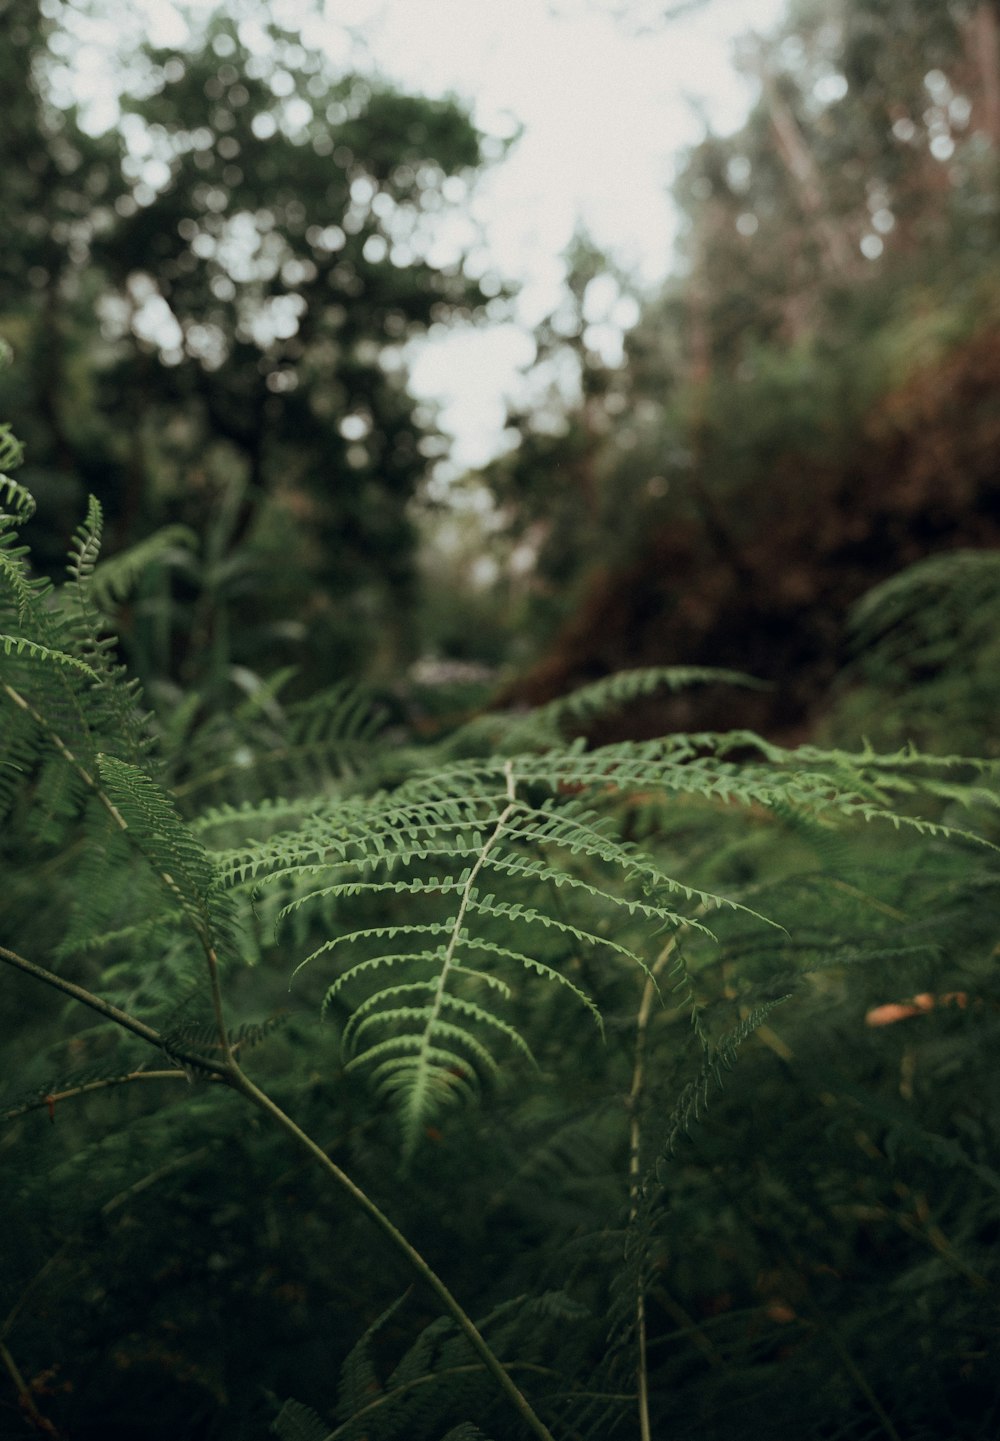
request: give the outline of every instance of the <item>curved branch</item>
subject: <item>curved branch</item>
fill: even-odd
[[[0,945],[0,959],[73,998],[142,1039],[212,1075],[263,1111],[304,1149],[371,1220],[437,1298],[445,1312],[450,1315],[529,1430],[541,1441],[555,1440],[489,1346],[475,1324],[431,1266],[368,1195],[332,1161],[323,1149],[286,1113],[240,1069],[230,1049],[226,1065],[171,1045],[168,1049],[158,1031],[92,993]]]
[[[184,1047],[168,1043],[160,1032],[81,986],[62,977],[0,945],[0,960],[16,968],[72,998],[179,1061],[183,1065],[191,1065],[222,1080],[228,1080],[230,1076],[229,1068]]]

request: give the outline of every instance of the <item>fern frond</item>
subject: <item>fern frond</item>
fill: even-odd
[[[397,1053],[415,1051],[420,1062],[432,1059],[436,1070],[447,1068],[450,1073],[472,1078],[473,1073],[466,1073],[467,1057],[462,1057],[457,1049],[446,1050],[443,1045],[425,1045],[419,1032],[433,1027],[433,1033],[438,1040],[468,1052],[477,1068],[475,1075],[482,1073],[494,1077],[499,1074],[499,1066],[492,1054],[466,1026],[453,1025],[429,1007],[392,1007],[368,1016],[354,1034],[354,1043],[357,1048],[362,1030],[381,1023],[412,1025],[417,1034],[402,1033],[370,1044],[365,1050],[358,1050],[344,1068],[349,1071],[361,1066],[374,1066],[373,1074],[386,1074],[391,1067],[383,1063]],[[426,1114],[417,1099],[413,1105],[416,1124],[423,1122]]]
[[[213,1017],[202,1021],[182,1020],[173,1025],[162,1026],[160,1032],[165,1050],[169,1055],[181,1047],[185,1053],[202,1051],[206,1054],[219,1050],[219,1038],[217,1025]],[[234,1052],[253,1049],[264,1043],[278,1029],[286,1024],[287,1017],[278,1014],[262,1022],[248,1023],[229,1029],[229,1045]]]
[[[420,1382],[422,1378],[433,1373],[447,1340],[454,1335],[451,1322],[442,1316],[423,1328],[414,1343],[397,1363],[389,1376],[386,1389],[400,1390],[404,1387]]]
[[[727,685],[757,689],[768,689],[767,683],[740,672],[720,668],[689,666],[637,668],[613,673],[556,699],[527,714],[507,722],[500,738],[503,746],[512,751],[538,747],[544,750],[564,746],[568,732],[578,731],[601,716],[665,690],[672,694],[700,685]]]
[[[102,782],[132,841],[148,861],[168,892],[192,922],[203,943],[214,948],[221,938],[230,940],[231,915],[222,903],[211,861],[205,848],[184,824],[170,798],[147,773],[137,767],[108,755],[100,755],[98,765]]]
[[[403,1306],[409,1295],[408,1291],[393,1302],[373,1320],[348,1354],[341,1369],[339,1381],[337,1410],[340,1417],[346,1419],[352,1416],[379,1394],[382,1388],[377,1375],[372,1353],[373,1344],[378,1336]]]
[[[14,636],[7,634],[0,634],[0,646],[6,656],[25,657],[33,661],[72,669],[89,680],[97,682],[99,677],[89,664],[64,651],[57,650],[23,636]]]
[[[280,919],[326,904],[349,908],[370,898],[400,899],[432,910],[400,922],[341,926],[308,953],[297,969],[347,949],[354,953],[325,991],[324,1011],[363,981],[374,984],[349,1013],[343,1042],[349,1068],[367,1070],[378,1090],[399,1098],[409,1154],[437,1105],[472,1092],[497,1068],[491,1047],[501,1040],[518,1048],[517,1028],[481,995],[469,996],[468,987],[483,982],[496,1000],[510,993],[510,969],[541,978],[573,996],[602,1028],[601,1009],[565,966],[566,954],[551,954],[553,940],[645,970],[641,950],[606,921],[617,909],[628,922],[645,920],[655,929],[686,927],[713,938],[703,921],[664,903],[663,895],[680,896],[703,907],[724,906],[763,920],[741,902],[686,885],[663,871],[649,856],[614,836],[610,817],[560,789],[564,775],[581,776],[588,768],[601,797],[627,750],[593,756],[573,746],[556,757],[464,761],[409,778],[394,792],[336,802],[303,818],[301,829],[221,859],[227,883],[291,886],[295,893],[281,906]],[[524,888],[543,885],[569,889],[605,919],[592,928],[532,902]],[[524,771],[533,790],[549,786],[554,793],[531,801],[516,794]],[[514,888],[511,898],[475,884],[489,872],[492,882]]]
[[[18,623],[24,625],[32,609],[36,607],[50,588],[49,580],[32,578],[26,565],[27,547],[13,545],[10,531],[4,532],[3,521],[0,517],[0,581],[13,598]],[[6,613],[6,602],[1,613]]]
[[[103,515],[101,506],[92,494],[88,499],[88,507],[86,519],[74,532],[67,564],[67,572],[78,587],[89,582],[99,557],[103,531]]]
[[[280,788],[287,793],[305,789],[310,804],[315,804],[318,788],[351,780],[368,769],[382,740],[384,714],[365,689],[350,681],[338,684],[302,703],[284,707],[277,696],[295,672],[288,667],[263,681],[244,672],[238,678],[252,684],[243,702],[183,738],[184,772],[175,792],[187,805],[196,797],[225,798]]]
[[[347,1064],[351,1067],[362,1064],[369,1067],[370,1083],[375,1091],[398,1100],[404,1139],[404,1157],[408,1159],[417,1142],[421,1125],[437,1117],[442,1109],[460,1099],[475,1100],[481,1092],[480,1074],[466,1056],[453,1049],[429,1043],[425,1037],[431,1026],[428,1019],[423,1034],[404,1033],[373,1045],[361,1057]],[[461,1041],[471,1049],[478,1043],[466,1032],[461,1032]],[[487,1052],[486,1068],[496,1072],[496,1063]]]
[[[540,754],[452,759],[409,775],[393,790],[330,799],[306,813],[281,812],[297,823],[285,832],[219,856],[220,872],[228,886],[278,887],[281,919],[322,915],[328,935],[310,948],[301,966],[349,953],[324,993],[323,1010],[349,999],[343,1036],[347,1065],[368,1072],[378,1091],[393,1098],[403,1113],[408,1153],[438,1105],[472,1093],[495,1069],[495,1043],[513,1044],[514,1016],[497,1012],[498,1003],[518,996],[518,975],[538,977],[569,993],[602,1025],[601,1006],[569,973],[566,950],[644,970],[642,931],[681,930],[715,943],[701,916],[709,909],[773,927],[777,921],[748,905],[746,897],[691,885],[615,831],[616,816],[637,796],[662,795],[664,824],[679,796],[716,808],[735,803],[802,824],[822,839],[838,821],[873,820],[932,837],[960,835],[952,825],[898,808],[892,801],[901,787],[922,782],[910,758],[819,750],[791,753],[749,732],[699,734],[595,748],[576,742]],[[674,1001],[689,1010],[708,1068],[680,1101],[688,1120],[699,1113],[731,1054],[709,1044],[684,960],[675,956]],[[551,905],[551,893],[563,890],[579,902],[579,915],[565,917]],[[369,923],[367,901],[384,908],[378,925]],[[398,900],[407,919],[394,920],[390,909]]]
[[[481,1410],[484,1391],[485,1368],[473,1359],[465,1339],[454,1334],[449,1322],[440,1319],[424,1327],[384,1382],[380,1379],[372,1352],[385,1328],[407,1298],[398,1299],[370,1324],[341,1367],[337,1411],[338,1423],[329,1427],[314,1410],[296,1401],[287,1401],[270,1429],[283,1441],[386,1441],[489,1441],[488,1437],[472,1422],[453,1423],[456,1409]]]
[[[281,1441],[329,1441],[331,1429],[311,1408],[295,1400],[286,1400],[278,1415],[272,1423],[270,1429]]]
[[[140,580],[151,568],[168,563],[179,555],[192,550],[198,542],[194,532],[184,525],[174,524],[164,527],[115,555],[91,564],[87,574],[90,584],[90,593],[97,610],[109,616],[136,588]]]
[[[724,1073],[732,1070],[742,1045],[760,1027],[775,1008],[790,997],[781,996],[759,1004],[744,1017],[708,1052],[695,1077],[684,1086],[667,1119],[662,1149],[664,1157],[671,1157],[683,1133],[689,1132],[692,1124],[701,1118],[708,1106],[711,1091],[724,1085]]]
[[[6,471],[18,468],[23,463],[23,444],[14,435],[10,423],[0,423],[0,471]],[[0,484],[0,501],[7,504],[7,498],[9,494],[4,485]],[[8,485],[14,485],[5,474],[1,480]],[[32,499],[32,510],[35,505]],[[18,490],[24,489],[18,486]]]
[[[925,558],[866,593],[852,608],[848,625],[856,647],[870,656],[876,651],[880,663],[904,662],[908,668],[941,662],[946,656],[946,647],[954,646],[958,620],[967,629],[970,623],[988,623],[1000,602],[1000,557],[991,550],[959,550]]]
[[[430,980],[404,983],[388,987],[369,997],[352,1012],[342,1034],[342,1044],[346,1053],[363,1063],[366,1053],[359,1053],[357,1044],[362,1034],[372,1026],[414,1020],[418,1023],[429,1016],[429,1008],[390,1005],[402,998],[435,994],[437,982]],[[443,1011],[459,1014],[467,1021],[496,1031],[529,1060],[534,1061],[530,1046],[517,1029],[480,1005],[460,996],[445,994],[441,1001]],[[442,1034],[450,1034],[457,1040],[462,1038],[462,1028],[441,1021],[438,1028]],[[495,1063],[485,1048],[479,1046],[476,1053],[486,1067],[495,1071]],[[466,1036],[471,1045],[476,1045],[474,1037]]]
[[[698,685],[721,684],[757,689],[768,689],[767,683],[741,672],[720,668],[692,666],[668,666],[639,668],[618,672],[579,688],[539,709],[535,714],[543,717],[547,714],[580,722],[663,690],[673,693]]]

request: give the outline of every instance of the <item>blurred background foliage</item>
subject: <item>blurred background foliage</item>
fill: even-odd
[[[610,371],[591,345],[583,316],[561,332],[582,379],[582,398],[554,421],[551,404],[512,419],[520,442],[486,474],[512,530],[536,555],[523,603],[544,622],[536,663],[504,692],[508,700],[538,701],[609,670],[658,658],[739,666],[777,683],[771,700],[749,697],[738,716],[794,736],[824,709],[842,651],[845,613],[865,590],[932,551],[997,545],[1000,501],[997,375],[1000,287],[996,264],[1000,98],[998,20],[993,4],[813,2],[796,4],[776,36],[744,42],[740,64],[760,80],[760,98],[742,130],[723,138],[709,134],[688,156],[674,191],[685,218],[680,272],[659,294],[645,299],[622,365]],[[578,290],[595,274],[595,260],[582,249],[571,257]],[[686,701],[666,722],[692,724]]]
[[[618,669],[657,663],[729,666],[771,682],[769,690],[698,689],[645,701],[590,727],[593,738],[750,723],[768,734],[997,755],[1000,503],[1000,14],[990,0],[797,0],[778,34],[746,42],[740,63],[760,78],[760,99],[741,131],[694,147],[675,186],[685,225],[678,273],[657,294],[643,294],[581,235],[572,247],[566,298],[537,334],[537,402],[509,415],[506,452],[442,500],[428,484],[447,445],[408,388],[404,346],[434,324],[500,317],[506,290],[437,243],[437,225],[496,157],[459,105],[401,94],[366,76],[339,74],[254,5],[208,15],[189,50],[129,54],[117,126],[92,135],[59,81],[76,7],[45,0],[1,0],[0,329],[16,358],[0,375],[0,413],[27,443],[22,478],[40,501],[29,539],[42,567],[57,572],[89,491],[106,507],[109,556],[173,526],[124,599],[107,604],[154,708],[184,809],[246,796],[270,750],[299,758],[265,783],[271,791],[340,783],[378,742],[390,781],[403,746],[446,731],[481,704],[532,705]],[[913,844],[890,866],[880,837],[839,853],[833,836],[698,805],[665,813],[636,797],[627,824],[695,884],[731,889],[789,922],[820,916],[801,944],[825,955],[823,977],[777,1014],[667,1171],[651,1231],[657,1276],[650,1300],[656,1422],[670,1436],[991,1437],[998,1431],[996,874],[984,858]],[[72,1438],[260,1438],[288,1395],[330,1414],[338,1370],[355,1339],[405,1285],[352,1217],[332,1213],[312,1178],[207,1090],[176,1105],[138,1085],[16,1115],[1,1145],[7,1237],[0,1328],[44,1417]],[[289,1000],[286,963],[262,922],[259,966],[234,979],[238,1014],[288,1013],[258,1062],[279,1097],[389,1208],[478,1316],[522,1293],[559,1292],[537,1310],[517,1353],[579,1377],[602,1355],[611,1296],[605,1266],[628,1198],[621,1117],[598,1098],[627,1092],[636,996],[617,972],[596,979],[612,1018],[607,1049],[586,1045],[532,992],[524,1024],[545,1065],[546,1089],[526,1101],[512,1088],[431,1138],[405,1188],[396,1186],[392,1135],[336,1059],[336,1033],[318,1026],[308,976]],[[2,1027],[12,1112],[54,1074],[107,1065],[108,1038],[71,1025],[53,1046],[50,999],[14,977]],[[44,953],[68,898],[59,857],[22,853],[7,844],[6,942]],[[735,930],[692,965],[699,1003],[738,1011],[744,991],[804,959]],[[640,304],[618,367],[592,341],[587,297],[609,277]],[[852,964],[850,945],[902,912],[917,957]],[[382,704],[366,721],[346,691],[332,733],[309,699],[348,678],[367,684]],[[966,996],[880,1030],[864,1027],[865,1009],[922,993]],[[667,1010],[655,1044],[670,1086],[684,1076],[687,1016]],[[413,1296],[379,1342],[386,1367],[431,1315]],[[594,1436],[633,1436],[630,1375],[606,1376],[621,1406]],[[35,1419],[0,1385],[0,1434],[37,1435]],[[112,998],[123,979],[91,957],[80,974]],[[994,806],[975,819],[996,840]]]
[[[998,24],[993,4],[798,0],[775,35],[742,41],[737,63],[759,81],[759,100],[741,130],[694,146],[674,186],[684,225],[676,274],[656,293],[643,292],[581,233],[570,248],[565,298],[537,331],[532,396],[509,415],[502,455],[474,476],[435,480],[448,443],[407,387],[406,343],[436,325],[503,318],[508,294],[496,273],[472,274],[442,228],[504,145],[479,133],[458,103],[419,98],[335,68],[251,0],[231,13],[203,11],[184,52],[125,48],[118,123],[101,135],[84,125],[65,71],[81,9],[51,0],[3,0],[6,158],[0,180],[8,236],[0,262],[0,328],[19,356],[0,392],[27,443],[29,481],[41,498],[34,548],[55,567],[89,490],[104,503],[114,551],[169,523],[186,524],[198,540],[172,548],[119,620],[130,655],[159,704],[192,689],[234,697],[279,664],[294,667],[296,696],[352,675],[398,692],[412,663],[448,678],[471,666],[456,701],[498,693],[505,704],[537,701],[626,665],[710,662],[752,671],[776,684],[771,700],[747,697],[742,718],[793,736],[821,712],[840,662],[847,609],[869,587],[933,551],[997,543],[999,428],[995,395],[1000,309],[996,264],[1000,103]],[[636,311],[621,364],[610,364],[595,317],[620,296]],[[425,695],[415,713],[450,709]],[[665,721],[687,725],[686,700]]]
[[[4,409],[19,416],[41,514],[35,545],[55,562],[88,490],[102,501],[116,550],[168,522],[183,522],[200,537],[193,551],[177,556],[171,591],[143,595],[127,630],[144,675],[197,686],[235,664],[259,672],[278,657],[326,680],[361,671],[385,679],[415,652],[415,533],[409,507],[439,445],[431,416],[408,394],[401,351],[413,334],[451,318],[481,314],[489,298],[455,258],[442,258],[437,220],[461,201],[483,161],[480,135],[457,105],[402,95],[380,82],[335,74],[323,59],[268,21],[267,6],[244,6],[239,20],[211,14],[185,53],[149,51],[128,58],[118,126],[97,137],[82,128],[76,107],[55,104],[53,74],[73,34],[57,22],[64,7],[11,0],[3,5],[5,112],[2,194],[7,239],[0,267],[0,317],[19,362],[4,383]]]

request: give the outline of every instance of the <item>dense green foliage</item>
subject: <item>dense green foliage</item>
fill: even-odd
[[[277,711],[263,735],[252,716],[211,717],[211,778],[176,760],[116,662],[101,599],[100,507],[92,501],[61,587],[33,577],[17,535],[32,498],[6,476],[0,568],[5,990],[8,996],[4,1211],[15,1248],[2,1276],[5,1435],[251,1437],[445,1438],[774,1435],[987,1437],[996,1427],[996,1140],[996,764],[925,755],[781,748],[745,731],[592,748],[566,737],[585,719],[658,685],[697,684],[707,673],[637,672],[531,714],[484,716],[427,747],[364,726],[338,693],[321,727]],[[508,1405],[435,1272],[473,1317],[524,1410]],[[902,582],[858,621],[904,611]],[[927,580],[909,585],[913,615]]]
[[[111,549],[123,549],[165,523],[183,523],[193,533],[172,557],[184,583],[155,593],[140,588],[126,637],[139,670],[152,681],[193,686],[261,670],[276,647],[304,673],[394,672],[414,649],[414,531],[409,507],[441,439],[408,390],[403,348],[431,325],[482,314],[489,297],[440,233],[484,161],[483,139],[457,104],[401,94],[382,81],[336,72],[313,42],[274,23],[265,4],[194,20],[186,47],[157,51],[123,25],[119,121],[96,136],[74,104],[66,67],[87,23],[73,8],[2,0],[5,125],[0,141],[0,192],[8,238],[0,264],[0,320],[20,363],[3,381],[4,411],[18,414],[29,451],[30,483],[44,504],[37,554],[55,566],[89,492],[105,507]]]
[[[0,1039],[4,1060],[0,1110],[0,1437],[81,1441],[490,1441],[804,1437],[822,1441],[988,1441],[1000,1428],[997,739],[1000,509],[1000,297],[995,270],[1000,77],[987,61],[1000,29],[986,0],[802,0],[776,38],[744,50],[761,98],[742,131],[697,145],[680,174],[686,273],[646,303],[615,370],[591,343],[591,299],[613,270],[584,237],[573,246],[567,299],[537,335],[545,400],[510,419],[515,447],[482,477],[496,501],[497,594],[432,561],[421,597],[413,505],[441,443],[407,389],[402,346],[432,324],[502,311],[499,281],[435,246],[435,217],[466,195],[489,148],[461,109],[334,70],[255,2],[198,20],[176,53],[143,47],[123,14],[120,118],[101,134],[75,109],[63,66],[85,29],[85,6],[3,0],[0,326],[18,361],[0,372],[0,397],[27,449],[0,427]],[[560,620],[568,627],[510,707],[483,708],[483,667],[414,695],[410,656],[503,664],[544,649]],[[536,554],[535,568],[504,573],[505,546]],[[569,365],[581,380],[577,405],[555,383]]]

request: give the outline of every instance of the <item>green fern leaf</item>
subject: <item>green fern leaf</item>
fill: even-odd
[[[5,655],[18,657],[25,656],[33,661],[68,668],[95,682],[99,680],[98,675],[88,664],[74,656],[23,637],[0,633],[0,645]]]
[[[25,487],[5,474],[0,474],[0,508],[17,523],[22,523],[30,519],[35,512],[36,504],[33,496]],[[19,455],[13,462],[6,451],[5,442],[11,439],[7,427],[0,427],[0,468],[13,468],[14,464],[19,463]]]
[[[328,1441],[332,1431],[311,1408],[295,1400],[287,1400],[269,1429],[282,1441]]]
[[[105,614],[111,614],[119,604],[133,592],[141,578],[153,567],[171,562],[178,554],[192,551],[197,544],[197,537],[187,526],[175,524],[164,527],[112,557],[90,566],[91,595],[97,608]]]
[[[350,1351],[341,1368],[339,1383],[337,1413],[342,1420],[347,1420],[369,1403],[381,1392],[382,1388],[377,1375],[372,1354],[373,1344],[379,1334],[399,1311],[409,1296],[408,1290],[377,1316]]]
[[[97,758],[101,778],[111,801],[123,819],[133,842],[145,856],[168,891],[194,924],[204,944],[217,944],[219,930],[228,935],[228,923],[219,904],[216,877],[207,851],[182,820],[169,797],[148,774],[137,767],[108,755],[102,755]]]
[[[14,470],[23,463],[23,444],[14,436],[11,425],[5,422],[0,424],[0,471]],[[5,358],[0,351],[0,365]],[[0,488],[0,497],[4,496],[4,491]],[[6,475],[3,479],[7,481]]]
[[[760,1027],[775,1008],[789,998],[783,996],[765,1002],[757,1006],[722,1038],[718,1045],[709,1050],[696,1076],[682,1090],[667,1120],[663,1154],[668,1157],[672,1155],[683,1132],[689,1131],[692,1124],[701,1119],[708,1106],[711,1089],[720,1089],[724,1083],[724,1073],[732,1069],[743,1044]]]

